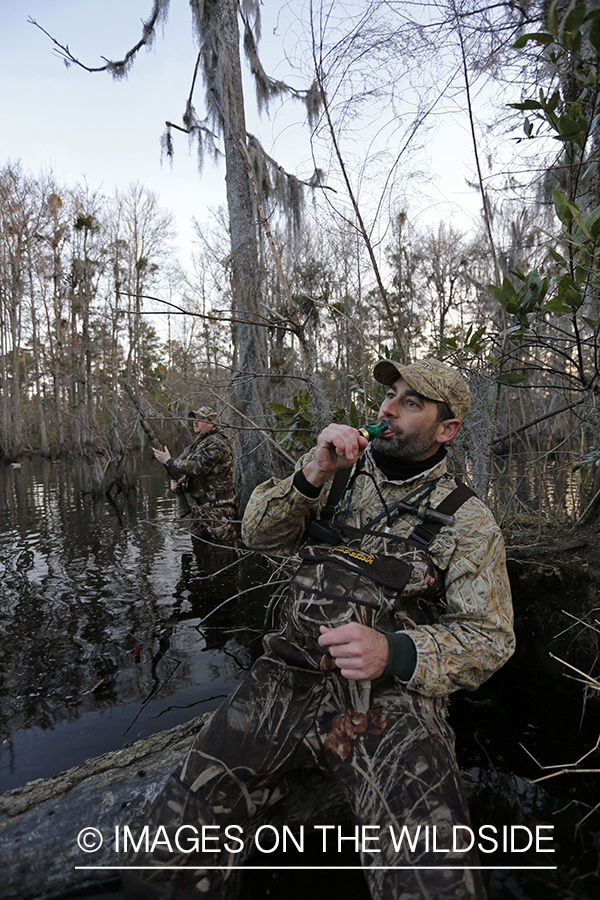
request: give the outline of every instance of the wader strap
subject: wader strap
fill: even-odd
[[[322,509],[321,514],[321,518],[329,522],[333,517],[336,508],[340,500],[345,489],[351,474],[352,469],[338,469],[333,478],[332,486],[329,493],[326,505]]]
[[[452,515],[471,497],[476,496],[475,492],[456,477],[457,486],[452,492],[445,497],[435,509],[439,512],[445,515]],[[420,544],[425,546],[429,546],[443,526],[443,522],[428,522],[427,524],[421,523],[414,528],[410,536]]]

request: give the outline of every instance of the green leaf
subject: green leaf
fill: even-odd
[[[587,10],[584,0],[573,0],[569,7],[566,15],[562,21],[559,33],[559,37],[566,35],[575,35],[579,30],[584,20]]]
[[[573,216],[570,203],[569,203],[564,195],[554,188],[553,193],[554,204],[556,213],[561,222],[566,225],[572,220]]]
[[[503,279],[503,284],[502,286],[504,295],[508,298],[515,297],[517,293],[514,286],[510,280],[505,276]]]
[[[517,109],[521,111],[538,110],[543,110],[544,108],[543,104],[538,101],[532,100],[531,99],[520,103],[513,103],[507,104],[512,108]]]
[[[273,402],[269,402],[268,405],[273,412],[277,415],[294,415],[294,410],[287,406],[283,404]]]
[[[570,109],[569,113],[569,117],[573,119],[580,117],[581,110],[585,99],[586,99],[587,93],[585,90],[580,95],[575,102],[572,103]]]
[[[471,332],[472,326],[469,326],[468,335],[468,344],[474,344],[480,342],[486,331],[486,326],[484,325],[475,330],[475,331],[472,335]]]
[[[579,288],[571,277],[565,273],[558,281],[558,297],[571,308],[578,308],[583,301]]]
[[[592,237],[584,219],[576,204],[571,203],[569,205],[573,214],[573,217],[582,234],[590,240],[592,240]]]
[[[520,49],[526,45],[531,39],[540,45],[546,45],[553,42],[554,38],[551,34],[543,32],[537,32],[535,33],[529,33],[522,35],[516,40],[512,46],[515,49]]]
[[[580,131],[572,134],[559,134],[552,136],[556,140],[561,141],[565,144],[576,144],[580,147],[583,148],[587,136],[586,133]],[[568,147],[565,152],[569,152]]]
[[[593,48],[597,51],[600,51],[600,12],[596,10],[592,14],[590,18],[590,22],[588,34],[588,39]]]
[[[589,265],[582,264],[576,266],[575,273],[575,281],[579,288],[580,287],[586,284],[590,277],[590,269]]]
[[[600,326],[600,321],[590,318],[586,316],[581,316],[581,319],[586,325],[596,331]]]
[[[560,94],[558,90],[556,90],[548,101],[546,109],[550,112],[554,112],[556,109],[560,101]],[[539,92],[542,94],[542,91]]]
[[[587,248],[580,254],[577,263],[579,267],[584,268],[589,272],[593,261],[593,256]]]
[[[574,119],[566,115],[564,116],[560,116],[558,120],[558,129],[561,135],[576,135],[580,133],[581,129],[578,123]]]
[[[537,270],[533,270],[525,279],[515,299],[519,302],[521,313],[529,314],[536,311],[543,299],[547,291],[548,285],[547,277],[540,280]],[[519,317],[524,321],[522,314]]]
[[[568,263],[566,259],[553,249],[550,247],[548,251],[556,263],[562,266],[567,267]]]
[[[492,284],[488,284],[486,287],[490,294],[502,305],[506,305],[507,299],[502,289]]]
[[[589,464],[599,466],[600,462],[600,448],[596,446],[589,452],[583,456],[573,464],[573,469],[577,469]]]
[[[560,14],[557,7],[560,0],[552,0],[548,13],[548,29],[554,36],[557,34],[560,21]]]
[[[600,206],[599,206],[586,216],[585,221],[591,235],[593,239],[597,238],[600,227]]]
[[[583,38],[581,31],[577,31],[569,42],[568,46],[571,54],[574,57],[576,57],[582,44]]]
[[[543,313],[548,312],[560,315],[570,315],[572,312],[572,308],[566,304],[563,300],[558,297],[553,297],[544,304],[541,310]]]
[[[511,385],[515,385],[520,384],[526,381],[526,376],[515,372],[511,372],[500,375],[496,378],[496,382],[502,384]]]

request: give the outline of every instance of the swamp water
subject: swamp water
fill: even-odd
[[[151,461],[138,473],[134,488],[108,497],[89,493],[93,475],[86,462],[54,465],[39,459],[23,461],[20,469],[0,466],[0,577],[2,585],[0,612],[0,730],[0,792],[46,776],[215,708],[240,680],[259,648],[264,609],[256,603],[257,591],[247,590],[265,578],[236,566],[236,553],[226,550],[216,557],[209,546],[195,541],[200,550],[194,554],[185,521],[179,519],[163,468]],[[240,598],[224,602],[239,591],[244,591]],[[211,578],[211,573],[220,568],[225,570]]]
[[[0,792],[44,777],[215,708],[243,676],[261,650],[267,572],[253,555],[230,564],[232,551],[215,555],[206,544],[194,554],[185,521],[179,521],[164,469],[153,461],[140,462],[128,476],[135,489],[107,496],[90,492],[97,475],[86,462],[56,464],[24,459],[20,469],[0,466]],[[458,734],[459,763],[472,780],[473,825],[555,825],[555,872],[521,869],[541,861],[525,854],[514,858],[514,869],[485,873],[490,900],[590,900],[600,895],[597,874],[599,820],[593,809],[600,799],[600,775],[585,782],[576,776],[537,786],[530,781],[541,773],[518,745],[522,743],[546,763],[573,759],[595,739],[594,726],[574,745],[570,738],[578,733],[582,712],[571,693],[546,690],[517,657],[475,694],[452,699],[452,720]],[[309,846],[299,859],[277,852],[252,861],[274,870],[243,875],[242,900],[321,900],[330,895],[369,900],[360,871],[310,872],[324,860],[319,846]],[[71,898],[122,899],[117,883],[92,892],[69,894]],[[336,864],[355,867],[361,861],[346,848]],[[280,872],[276,866],[306,865],[306,872]],[[481,858],[482,865],[493,865],[495,858]]]

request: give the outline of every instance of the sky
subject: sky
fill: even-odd
[[[91,74],[76,66],[67,67],[55,53],[50,39],[27,20],[31,17],[89,66],[102,65],[102,56],[118,60],[140,37],[142,19],[148,17],[153,3],[147,0],[0,0],[2,27],[0,31],[0,70],[3,82],[0,97],[0,165],[20,160],[24,169],[34,175],[51,170],[59,182],[70,184],[86,181],[91,189],[102,188],[108,193],[138,181],[158,195],[160,205],[174,212],[184,256],[192,240],[191,217],[206,220],[210,209],[224,202],[224,170],[208,162],[199,177],[195,149],[189,150],[186,136],[175,132],[175,162],[161,161],[160,140],[166,120],[180,122],[189,90],[196,55],[188,0],[172,0],[167,26],[150,52],[142,48],[126,81],[116,81],[107,73]],[[467,223],[478,217],[480,203],[475,193],[466,187],[465,179],[473,176],[471,140],[466,117],[450,116],[428,146],[427,163],[435,177],[415,214],[424,221],[451,218]],[[252,109],[252,91],[248,86],[249,130],[259,129],[264,148],[286,168],[310,175],[310,151],[300,108],[291,113],[289,103],[270,119],[258,123]],[[293,48],[293,34],[285,17],[278,15],[281,3],[267,0],[263,7],[262,57],[266,70],[281,78],[282,47]]]
[[[185,135],[177,143],[175,165],[161,160],[160,141],[166,119],[179,122],[189,90],[196,55],[188,3],[174,0],[163,38],[159,37],[150,53],[143,49],[126,81],[116,81],[107,73],[91,74],[76,66],[66,67],[54,52],[49,38],[27,20],[31,16],[89,66],[102,65],[101,56],[118,59],[139,40],[142,19],[148,16],[152,3],[145,0],[0,0],[3,22],[0,31],[0,63],[3,87],[0,97],[2,127],[0,135],[0,164],[20,159],[24,168],[35,175],[51,169],[58,180],[70,184],[85,180],[92,189],[101,187],[108,193],[138,181],[157,194],[161,204],[175,212],[179,229],[189,239],[189,220],[193,214],[201,217],[205,206],[222,201],[218,175],[210,166],[201,182],[198,176],[195,152],[189,153]]]

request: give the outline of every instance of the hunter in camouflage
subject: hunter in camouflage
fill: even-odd
[[[176,458],[172,458],[166,446],[163,451],[153,450],[155,457],[164,463],[171,478],[174,493],[183,493],[191,511],[192,521],[190,528],[191,533],[198,538],[226,544],[232,544],[237,538],[235,494],[232,473],[232,447],[228,438],[215,423],[217,416],[216,412],[207,406],[189,413],[197,438]]]
[[[379,412],[389,429],[370,444],[349,426],[330,425],[319,436],[315,450],[298,462],[294,475],[262,484],[252,495],[243,520],[243,538],[249,546],[271,554],[298,555],[298,567],[286,599],[281,632],[265,637],[265,652],[248,677],[213,716],[155,802],[146,822],[172,836],[185,824],[242,827],[245,852],[236,854],[225,839],[214,853],[178,852],[138,853],[129,864],[153,868],[129,871],[123,881],[128,898],[187,900],[227,896],[232,867],[241,864],[267,808],[300,780],[304,769],[313,767],[330,773],[345,794],[356,823],[388,830],[436,828],[438,848],[450,848],[453,826],[469,826],[469,816],[454,751],[454,735],[446,720],[447,695],[459,688],[473,690],[514,652],[511,603],[501,534],[488,509],[467,489],[463,493],[446,469],[445,450],[469,407],[468,386],[455,370],[433,359],[403,367],[385,360],[375,368],[375,376],[390,387]],[[378,853],[365,851],[361,856],[373,900],[480,900],[485,896],[474,852],[437,852],[429,841],[398,845],[381,840]],[[305,543],[308,530],[326,507],[333,474],[341,468],[349,474],[332,526]],[[439,504],[461,494],[452,519],[438,526],[428,524]]]

